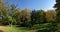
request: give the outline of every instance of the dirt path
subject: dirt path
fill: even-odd
[[[7,27],[5,26],[0,26],[0,30],[4,31]]]

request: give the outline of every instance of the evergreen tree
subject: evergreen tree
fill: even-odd
[[[56,8],[56,19],[59,24],[60,22],[60,0],[56,0],[56,4],[55,4],[54,8]]]

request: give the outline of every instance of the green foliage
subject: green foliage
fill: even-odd
[[[39,30],[43,30],[44,32],[44,30],[52,32],[53,32],[57,31],[55,30],[58,29],[56,24],[56,22],[60,22],[60,0],[56,0],[55,8],[57,8],[56,11],[54,11],[48,12],[50,11],[46,12],[43,10],[35,10],[31,11],[27,8],[23,10],[17,8],[17,6],[13,4],[7,4],[5,7],[3,3],[2,5],[2,1],[0,4],[1,4],[0,10],[0,14],[1,18],[0,19],[0,23],[7,25],[8,24],[12,26],[13,25],[18,25],[22,27],[25,27]],[[9,3],[9,0],[8,1]],[[47,23],[48,22],[50,23]],[[35,26],[35,24],[36,24],[36,25]],[[11,29],[9,28],[11,30],[12,28]],[[14,31],[14,28],[13,29]],[[60,30],[58,30],[58,31],[59,31]],[[10,32],[11,32],[11,31],[10,31]]]
[[[44,10],[36,10],[38,11],[33,10],[31,14],[31,20],[32,24],[39,24],[47,22],[46,21],[45,17],[45,13]]]
[[[52,10],[50,11],[48,10],[45,14],[45,18],[48,23],[52,22],[50,23],[55,22],[56,22],[56,12]]]
[[[56,0],[56,5],[55,3],[54,8],[56,8],[56,19],[59,24],[60,22],[60,0]]]

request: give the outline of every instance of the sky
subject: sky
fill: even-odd
[[[33,9],[38,10],[43,9],[44,10],[48,10],[53,9],[54,3],[55,5],[55,0],[10,0],[10,4],[14,4],[17,5],[18,8],[23,9],[27,8],[27,7],[31,10],[35,10]],[[7,0],[5,0],[5,1],[6,1]]]

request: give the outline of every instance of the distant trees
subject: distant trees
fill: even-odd
[[[15,4],[10,4],[8,3],[8,4],[7,3],[5,4],[2,2],[2,0],[0,0],[0,23],[2,23],[2,24],[7,25],[7,24],[10,25],[12,27],[12,25],[18,25],[23,27],[28,27],[31,28],[32,27],[32,28],[38,28],[38,29],[42,29],[42,32],[44,29],[46,29],[50,31],[51,30],[51,31],[54,30],[55,31],[55,29],[58,29],[59,27],[58,28],[56,27],[57,26],[56,23],[59,23],[60,22],[60,0],[56,0],[56,3],[55,5],[54,8],[56,8],[55,12],[54,10],[48,10],[48,11],[44,11],[44,10],[31,10],[27,8],[24,9],[24,10],[21,10],[21,9],[17,8],[17,6]],[[7,2],[9,2],[9,0]],[[7,5],[6,5],[7,4]],[[49,29],[48,29],[49,28]]]
[[[60,13],[59,15],[60,11],[60,0],[56,0],[56,3],[54,7],[56,8],[56,11],[52,10],[45,11],[43,10],[31,10],[27,8],[26,8],[23,10],[22,10],[18,8],[17,7],[15,4],[10,4],[9,5],[9,0],[7,1],[8,3],[5,4],[1,1],[3,0],[0,0],[0,23],[5,24],[3,25],[7,25],[7,24],[11,26],[12,28],[12,25],[18,25],[24,27],[32,28],[35,29],[33,28],[43,29],[41,30],[47,29],[47,31],[49,27],[49,32],[51,30],[52,32],[52,29],[55,31],[57,25],[54,23],[59,22],[60,22]]]
[[[1,5],[0,10],[0,17],[1,15],[0,19],[2,16],[2,20],[0,20],[1,21],[6,24],[7,23],[11,25],[16,24],[14,25],[19,25],[25,27],[30,27],[36,24],[37,24],[50,23],[55,22],[56,17],[55,19],[56,15],[57,12],[57,15],[59,15],[58,11],[59,11],[60,8],[58,6],[57,10],[58,9],[57,11],[51,11],[47,10],[49,11],[39,10],[33,10],[31,11],[30,9],[26,8],[23,10],[22,10],[18,8],[17,7],[17,6],[13,4],[9,4],[9,2],[7,5],[0,1],[0,7]],[[55,7],[57,7],[56,5]],[[58,17],[60,16],[56,16]],[[7,0],[7,2],[8,2],[8,1]],[[58,0],[58,2],[59,2],[59,1]]]

